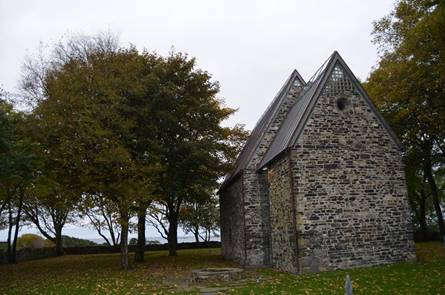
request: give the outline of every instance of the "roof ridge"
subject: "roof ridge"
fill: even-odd
[[[298,139],[312,112],[323,88],[337,63],[339,63],[346,72],[345,74],[349,77],[361,96],[367,103],[382,125],[387,131],[399,148],[403,148],[394,132],[386,122],[382,116],[377,110],[365,90],[337,51],[334,51],[326,62],[316,71],[317,75],[312,75],[313,82],[309,81],[306,88],[301,95],[300,101],[294,105],[288,113],[279,130],[268,150],[257,168],[258,169],[262,168],[291,146]],[[321,67],[323,70],[320,72]]]
[[[288,93],[297,79],[303,86],[307,84],[296,69],[294,69],[291,74],[270,103],[257,122],[236,161],[234,169],[231,173],[227,175],[221,186],[220,190],[224,187],[241,172],[250,161],[261,139],[275,117],[279,110]]]
[[[324,84],[327,76],[327,73],[332,71],[333,66],[340,55],[335,50],[310,79],[314,81],[306,83],[306,87],[303,91],[298,102],[294,104],[287,114],[287,115],[279,129],[272,143],[269,147],[262,160],[256,169],[261,169],[268,163],[274,159],[285,150],[289,147],[289,143],[293,141],[292,139],[297,135],[301,125],[301,121],[305,121],[308,116],[307,109],[311,106],[313,98],[318,95],[320,86]],[[283,144],[274,148],[278,140],[283,141]],[[292,133],[283,134],[281,131],[285,129],[288,130]],[[289,120],[294,120],[288,124],[284,124]],[[291,126],[293,122],[295,122],[295,126]]]
[[[339,53],[336,51],[334,51],[323,63],[315,72],[309,79],[307,83],[312,82],[318,77],[318,73],[319,73],[326,68],[325,67],[333,57],[336,53],[337,54]]]

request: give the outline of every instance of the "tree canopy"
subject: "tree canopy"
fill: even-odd
[[[402,0],[397,2],[395,9],[388,15],[374,23],[374,42],[379,45],[381,58],[378,65],[372,72],[366,84],[366,88],[376,104],[394,129],[398,135],[406,149],[405,153],[410,199],[420,223],[425,229],[425,213],[421,212],[425,206],[426,196],[430,194],[436,214],[440,233],[445,236],[445,230],[440,202],[443,192],[437,185],[437,178],[441,176],[445,161],[445,44],[445,5],[443,1],[421,0]]]
[[[245,133],[241,126],[224,127],[220,124],[236,111],[225,106],[223,101],[217,98],[219,84],[211,80],[211,74],[196,67],[196,61],[185,54],[172,52],[166,57],[150,52],[137,50],[134,46],[122,47],[112,35],[100,35],[95,37],[76,37],[56,44],[48,56],[30,59],[26,62],[22,89],[27,100],[33,107],[29,116],[28,135],[37,143],[33,151],[40,158],[39,173],[28,192],[29,198],[24,207],[28,217],[40,230],[43,235],[61,247],[62,228],[73,211],[80,211],[85,216],[102,212],[103,219],[90,218],[91,223],[100,231],[109,218],[117,216],[123,269],[128,267],[128,235],[130,218],[137,213],[140,246],[142,253],[145,242],[145,216],[148,205],[158,206],[164,210],[171,255],[176,255],[177,231],[180,208],[183,204],[209,199],[218,184],[218,179],[226,173],[233,160]],[[111,234],[117,227],[106,225]],[[50,232],[41,225],[50,225]]]

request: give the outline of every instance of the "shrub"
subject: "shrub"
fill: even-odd
[[[38,235],[34,234],[22,234],[17,240],[17,246],[19,249],[22,248],[31,248],[35,249],[54,246],[54,244],[50,241],[45,239]]]
[[[91,246],[95,246],[98,244],[94,242],[89,240],[72,237],[63,235],[62,238],[63,247],[80,247]]]

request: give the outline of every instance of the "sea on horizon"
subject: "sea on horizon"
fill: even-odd
[[[146,237],[146,242],[148,245],[152,241],[160,242],[158,243],[161,244],[167,243],[167,240],[161,237],[156,236],[152,236],[150,237]],[[178,243],[196,242],[195,241],[195,237],[193,236],[178,236]],[[101,238],[85,238],[85,239],[93,242],[98,244],[102,244],[105,243],[105,240]],[[213,241],[220,241],[220,237],[218,236],[212,236],[210,240]],[[130,239],[134,237],[129,237],[129,241]]]

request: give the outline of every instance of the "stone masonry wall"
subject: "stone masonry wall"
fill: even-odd
[[[294,273],[298,272],[296,261],[297,254],[296,252],[297,248],[295,233],[295,225],[294,218],[295,216],[293,204],[294,202],[292,194],[290,168],[289,157],[285,156],[270,166],[268,172],[268,181],[270,185],[269,191],[270,205],[271,246],[272,262],[272,266],[280,270]]]
[[[276,134],[281,124],[290,108],[295,102],[302,88],[301,84],[295,84],[290,90],[287,96],[283,102],[275,118],[271,123],[269,129],[265,131],[262,140],[247,167],[243,173],[244,182],[245,200],[246,247],[246,264],[250,266],[261,266],[270,264],[270,244],[269,213],[268,190],[264,175],[257,174],[257,166],[262,159]]]
[[[224,189],[220,194],[220,215],[222,255],[227,259],[233,260],[241,264],[245,264],[245,249],[244,216],[243,200],[242,179],[243,178],[239,177],[231,183],[231,185]]]
[[[312,271],[317,271],[391,263],[409,260],[415,258],[410,216],[403,165],[400,151],[364,100],[344,73],[341,67],[337,65],[331,78],[323,91],[303,132],[291,153],[296,201],[299,265],[301,273]],[[289,201],[284,194],[281,201],[283,205]]]

